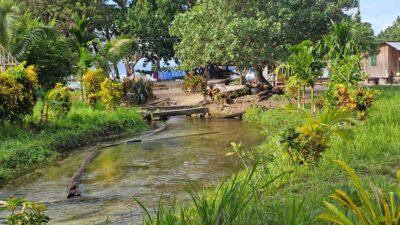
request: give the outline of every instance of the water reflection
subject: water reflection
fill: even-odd
[[[48,167],[34,172],[14,181],[0,190],[0,198],[3,199],[12,194],[16,196],[26,196],[30,199],[36,201],[47,202],[49,209],[48,213],[52,219],[52,224],[91,224],[104,221],[107,217],[117,224],[127,222],[138,224],[141,211],[130,197],[135,196],[143,200],[146,205],[152,206],[156,203],[161,193],[175,193],[178,199],[186,197],[184,190],[188,180],[194,181],[204,185],[216,183],[223,176],[231,174],[239,168],[238,160],[234,157],[224,157],[230,149],[230,142],[237,142],[242,141],[245,146],[253,146],[261,142],[262,138],[257,127],[234,120],[201,120],[182,118],[175,118],[168,121],[168,129],[152,137],[161,138],[214,131],[218,133],[208,135],[184,137],[132,144],[124,144],[102,149],[97,157],[88,168],[81,180],[80,188],[83,194],[83,198],[79,200],[65,201],[67,181],[73,174],[87,154],[86,150],[82,149],[74,152],[67,158]]]

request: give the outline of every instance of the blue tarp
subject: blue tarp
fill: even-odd
[[[170,71],[165,71],[159,72],[158,79],[161,80],[172,80],[174,78],[181,78],[187,75],[186,74],[184,71],[174,71],[168,70]]]

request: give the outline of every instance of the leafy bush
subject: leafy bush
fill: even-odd
[[[16,119],[20,117],[20,115],[16,112],[18,112],[19,104],[23,97],[22,90],[23,92],[23,86],[20,84],[14,79],[4,74],[0,74],[0,122],[11,120],[11,121]]]
[[[108,111],[114,110],[116,107],[120,105],[123,94],[123,87],[121,83],[114,81],[113,81],[108,78],[106,78],[101,84],[101,90],[99,94],[100,97],[105,106]]]
[[[365,89],[358,87],[347,86],[343,84],[337,84],[329,88],[331,89],[326,93],[326,101],[328,107],[332,107],[341,110],[348,110],[352,112],[356,112],[359,119],[364,119],[366,116],[369,108],[372,106],[375,99],[375,95],[379,92],[375,90]]]
[[[95,71],[91,69],[88,69],[82,79],[83,79],[84,88],[85,88],[87,95],[96,94],[100,92],[101,88],[101,84],[107,77],[103,70],[99,69],[98,69]]]
[[[337,189],[329,197],[344,208],[339,208],[333,204],[325,201],[324,202],[328,212],[320,215],[319,219],[323,220],[331,224],[350,225],[355,224],[370,225],[374,224],[397,225],[400,221],[400,202],[399,204],[400,189],[399,184],[396,192],[384,193],[381,189],[371,184],[370,189],[366,188],[352,168],[342,161],[336,161],[348,174],[352,183],[355,188],[355,192],[351,193],[348,191]],[[397,173],[397,180],[400,184],[400,170]]]
[[[182,88],[185,92],[190,93],[201,92],[205,92],[205,91],[207,87],[207,81],[205,77],[203,76],[191,75],[189,75],[185,77],[183,81],[183,86]]]
[[[34,66],[30,66],[25,69],[24,67],[26,63],[21,63],[20,65],[10,68],[6,70],[5,74],[0,75],[0,99],[2,100],[0,103],[0,121],[3,122],[7,120],[14,122],[15,121],[21,121],[25,115],[29,115],[33,113],[33,108],[37,100],[35,92],[38,87],[37,77]]]
[[[280,143],[282,144],[283,148],[288,154],[290,161],[301,164],[312,164],[318,162],[322,153],[330,147],[330,142],[334,135],[348,139],[351,134],[351,126],[346,126],[356,124],[356,122],[348,111],[325,111],[317,118],[311,117],[307,118],[305,122],[302,126],[296,128],[290,127],[286,128],[283,132],[280,133]]]
[[[52,116],[56,118],[60,118],[66,116],[70,110],[72,106],[71,98],[71,94],[67,87],[63,86],[61,83],[57,83],[59,84],[56,84],[55,88],[51,90],[48,94],[49,109],[50,109]]]
[[[95,106],[99,99],[99,93],[101,90],[101,84],[107,77],[107,76],[102,69],[98,69],[95,71],[91,69],[88,69],[83,78],[82,77],[84,87],[86,91],[87,99],[89,104],[92,108]]]
[[[13,225],[42,225],[47,224],[51,219],[43,213],[47,210],[46,205],[42,204],[28,201],[23,198],[15,198],[11,197],[6,201],[0,201],[0,211],[6,210],[11,214],[6,217],[8,224]]]
[[[127,95],[132,94],[134,103],[139,104],[143,104],[147,102],[153,95],[152,90],[152,83],[141,78],[134,80],[127,78],[125,78],[123,84],[123,88],[125,97],[127,97]]]

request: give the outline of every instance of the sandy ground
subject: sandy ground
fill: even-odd
[[[269,108],[275,108],[287,104],[287,102],[283,100],[272,100],[271,98],[266,100],[260,101],[258,95],[249,95],[237,98],[233,100],[233,103],[229,104],[211,103],[205,103],[203,96],[199,93],[187,93],[183,92],[179,86],[179,82],[168,82],[164,83],[160,83],[164,86],[171,87],[167,90],[154,90],[153,93],[155,96],[155,98],[150,104],[166,106],[169,105],[202,106],[209,107],[211,116],[224,116],[244,112],[248,108],[253,105]],[[210,102],[210,98],[206,101]]]

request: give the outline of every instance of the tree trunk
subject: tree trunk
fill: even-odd
[[[129,67],[128,57],[124,57],[123,59],[126,72],[127,77],[130,77],[132,74],[132,70],[130,66]]]
[[[85,101],[84,97],[84,93],[83,80],[83,76],[81,73],[80,80],[80,87],[81,97],[81,101],[84,102]]]
[[[306,87],[307,86],[303,85],[302,98],[302,108],[305,109],[306,95]]]
[[[161,60],[159,56],[157,56],[157,71],[156,71],[154,79],[158,80],[159,76],[159,73],[161,69]]]
[[[116,80],[120,81],[118,80],[120,80],[120,76],[118,68],[118,64],[113,64],[114,69],[115,73]]]
[[[311,87],[311,110],[314,115],[316,111],[315,103],[314,94],[314,89],[315,89],[314,85],[312,86]]]
[[[255,70],[256,73],[255,74],[256,81],[257,81],[261,83],[268,83],[268,82],[263,75],[263,68],[261,67],[256,67]]]
[[[298,109],[302,108],[301,107],[301,85],[299,82],[297,89],[297,97]]]
[[[42,104],[40,111],[40,116],[39,127],[42,128],[43,128],[44,124],[44,112],[45,106],[45,102],[43,99]]]

